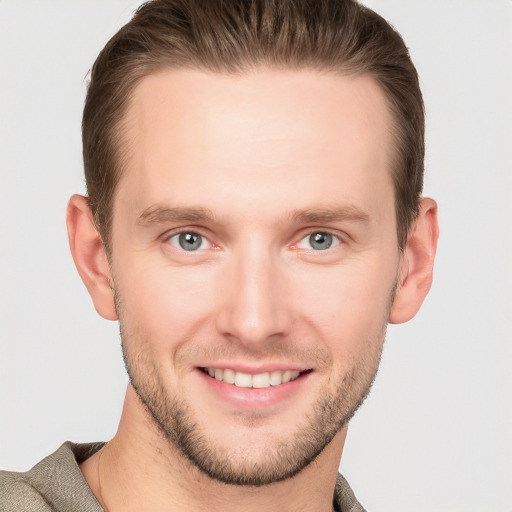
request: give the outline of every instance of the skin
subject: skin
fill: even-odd
[[[241,510],[272,509],[331,511],[334,484],[346,434],[347,421],[368,391],[378,366],[387,322],[405,322],[415,315],[429,289],[438,234],[435,202],[425,198],[403,254],[398,250],[393,189],[390,166],[393,149],[390,114],[383,93],[371,77],[262,69],[244,76],[225,76],[190,70],[160,72],[145,78],[136,89],[126,118],[126,166],[115,197],[111,257],[108,261],[84,197],[72,196],[67,210],[71,253],[99,313],[107,319],[120,319],[125,355],[131,379],[152,415],[130,384],[118,433],[106,447],[82,464],[83,474],[102,505],[109,510]],[[222,468],[248,479],[275,471],[282,475],[277,483],[250,487],[223,483],[188,460],[173,435],[176,429],[175,405]],[[308,370],[295,382],[258,391],[228,386],[206,376],[201,367],[232,368],[254,373],[278,368]],[[184,251],[179,244],[178,233],[198,233],[204,238],[199,251]],[[330,441],[309,465],[303,455],[316,443],[315,428]],[[321,251],[311,246],[311,233],[333,234],[333,246]],[[298,473],[282,467],[283,452]],[[326,402],[332,414],[324,413]]]

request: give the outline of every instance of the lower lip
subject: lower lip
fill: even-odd
[[[200,369],[198,369],[199,376],[203,382],[213,394],[220,398],[222,401],[238,408],[247,409],[254,409],[268,407],[276,405],[293,397],[310,376],[312,372],[306,372],[301,374],[295,380],[276,386],[270,386],[267,388],[248,388],[240,387],[220,381],[210,376]]]

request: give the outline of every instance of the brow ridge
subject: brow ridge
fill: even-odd
[[[175,207],[151,206],[142,212],[137,219],[137,223],[141,225],[158,224],[168,222],[197,222],[214,221],[215,217],[211,210],[201,207]]]
[[[291,213],[292,220],[298,223],[319,223],[340,222],[349,221],[366,223],[370,221],[370,217],[368,213],[353,205],[347,205],[349,206],[306,209]]]
[[[160,224],[167,222],[216,222],[216,217],[211,210],[201,207],[179,207],[151,206],[142,212],[136,221],[140,225]],[[316,208],[306,209],[295,211],[288,216],[293,222],[298,224],[344,222],[346,221],[367,223],[371,219],[368,214],[356,206],[350,205],[349,206]]]

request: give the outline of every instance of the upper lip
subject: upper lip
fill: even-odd
[[[286,363],[280,363],[276,362],[272,363],[252,364],[233,362],[213,362],[198,366],[200,368],[230,369],[236,372],[240,372],[250,374],[258,374],[275,371],[288,371],[286,370],[303,372],[311,369],[313,369],[302,364]]]

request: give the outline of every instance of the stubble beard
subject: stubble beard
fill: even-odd
[[[210,478],[228,484],[242,486],[262,486],[281,481],[292,477],[308,466],[327,446],[341,429],[345,426],[368,395],[378,370],[386,328],[385,322],[378,336],[365,342],[373,350],[370,355],[366,354],[364,362],[354,367],[340,379],[332,392],[318,398],[309,412],[293,433],[289,431],[290,424],[283,426],[283,432],[287,432],[286,438],[276,440],[264,450],[264,455],[251,453],[247,447],[237,447],[231,450],[215,444],[208,436],[208,432],[195,421],[191,406],[186,400],[170,393],[162,381],[154,364],[145,353],[132,354],[132,342],[140,347],[147,343],[132,338],[121,328],[122,349],[126,368],[133,388],[152,419],[167,441],[180,451],[193,465]]]
[[[265,449],[265,456],[257,461],[250,452],[243,449],[232,451],[216,445],[208,439],[207,434],[195,420],[190,403],[171,393],[162,380],[155,364],[146,352],[131,353],[132,345],[148,346],[150,341],[142,336],[131,336],[124,329],[122,302],[117,289],[113,287],[116,308],[119,318],[123,357],[130,382],[138,397],[164,438],[204,474],[214,480],[227,484],[241,486],[263,486],[282,481],[295,476],[315,460],[349,421],[368,396],[378,371],[384,343],[389,315],[398,287],[397,277],[388,296],[387,306],[381,321],[380,329],[369,339],[359,341],[368,348],[350,370],[340,377],[332,392],[318,398],[302,422],[284,439]],[[249,414],[247,423],[251,424],[252,420]],[[282,430],[288,430],[288,424]]]

